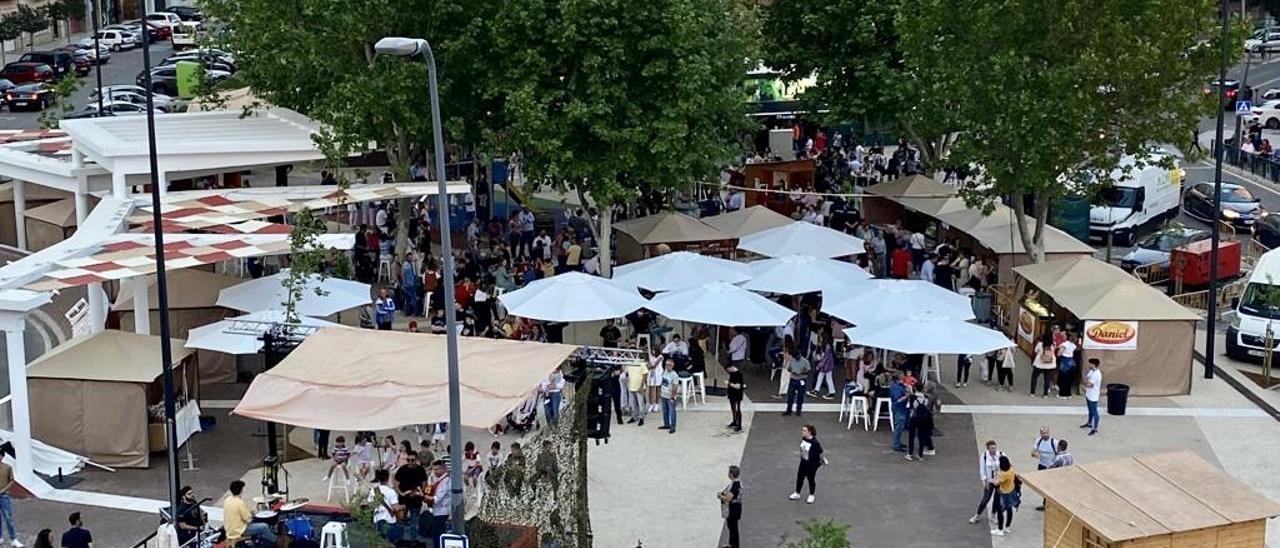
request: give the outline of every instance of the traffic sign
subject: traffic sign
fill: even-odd
[[[439,544],[440,548],[469,548],[469,543],[468,539],[465,535],[443,534],[439,538]]]
[[[1245,115],[1252,114],[1252,106],[1250,101],[1246,100],[1236,101],[1236,113],[1239,115]]]

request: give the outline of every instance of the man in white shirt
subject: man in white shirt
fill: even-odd
[[[1058,373],[1057,377],[1059,390],[1058,399],[1067,399],[1072,396],[1076,368],[1075,359],[1075,355],[1077,348],[1074,335],[1068,332],[1058,349]]]
[[[1080,428],[1089,428],[1089,436],[1096,435],[1099,423],[1098,402],[1100,397],[1102,382],[1102,374],[1100,370],[1100,361],[1096,358],[1088,359],[1089,369],[1083,376],[1082,381],[1088,416],[1086,423],[1081,425]]]
[[[934,282],[934,277],[935,265],[933,255],[930,253],[920,266],[919,270],[920,276],[920,280],[932,283]]]
[[[741,368],[745,365],[749,346],[747,336],[736,327],[732,329],[733,335],[729,343],[730,363],[735,366]]]
[[[919,270],[925,259],[925,251],[926,243],[925,236],[920,231],[915,231],[908,237],[908,245],[912,258],[912,262],[915,269]]]
[[[388,485],[389,471],[385,469],[378,469],[374,475],[374,485],[368,494],[367,501],[374,509],[373,518],[373,525],[382,537],[389,541],[400,535],[392,535],[392,529],[396,522],[392,509],[399,503],[397,491]]]
[[[999,467],[999,460],[1003,453],[999,451],[997,443],[993,440],[988,440],[985,445],[986,450],[980,453],[979,464],[980,479],[982,483],[984,492],[976,512],[969,520],[969,523],[977,523],[986,512],[986,508],[994,493],[996,487],[992,480]]]
[[[740,189],[735,189],[730,191],[727,207],[727,211],[735,211],[743,209],[745,204],[745,195]]]
[[[433,475],[428,480],[430,484],[427,502],[431,507],[432,515],[425,535],[434,545],[440,536],[447,532],[452,508],[452,502],[451,483],[446,466],[442,460],[436,460],[433,464]]]
[[[671,357],[679,355],[687,358],[689,352],[687,343],[681,339],[680,335],[673,333],[671,341],[665,345],[661,352],[664,356]]]
[[[552,240],[543,229],[533,241],[534,255],[535,258],[540,258],[545,261],[550,260],[552,256]]]

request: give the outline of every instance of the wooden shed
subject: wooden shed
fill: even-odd
[[[1280,506],[1189,450],[1150,456],[1138,456],[1028,473],[1021,476],[1025,484],[1045,498],[1044,548],[1264,548],[1266,541],[1266,519],[1280,515]]]

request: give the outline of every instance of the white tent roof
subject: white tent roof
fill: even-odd
[[[323,159],[323,155],[311,137],[321,129],[320,125],[305,116],[282,107],[257,110],[252,116],[244,117],[237,111],[194,112],[169,114],[154,117],[160,171],[165,174],[230,168],[236,166],[277,165]],[[129,174],[149,173],[148,146],[146,116],[64,119],[59,125],[73,140],[73,146],[89,160],[111,172]]]
[[[286,324],[284,311],[276,309],[260,311],[216,322],[189,330],[185,347],[189,349],[200,349],[231,354],[255,354],[262,349],[263,343],[260,337],[275,324]],[[297,324],[288,324],[306,328],[345,327],[339,324],[311,317],[301,316]]]
[[[857,285],[823,295],[822,312],[859,326],[884,323],[916,315],[932,313],[939,314],[958,320],[967,320],[975,318],[969,298],[926,281],[914,280],[876,280],[870,283]]]
[[[653,298],[646,307],[670,319],[722,326],[782,326],[793,316],[795,312],[751,291],[721,282],[714,282],[697,287],[663,293]]]
[[[871,347],[911,354],[982,354],[1014,345],[1003,333],[943,315],[931,313],[923,313],[881,324],[875,324],[846,329],[845,333],[853,343]]]
[[[319,276],[312,275],[308,280],[301,297],[296,304],[296,312],[303,316],[322,317],[372,303],[371,288],[368,284],[328,277],[321,280]],[[217,301],[218,306],[249,312],[281,308],[288,297],[288,292],[284,285],[289,275],[288,269],[274,275],[256,279],[222,290]],[[324,295],[316,294],[317,287]]]
[[[663,291],[692,288],[710,282],[739,283],[751,279],[751,269],[743,263],[682,251],[662,255],[637,262],[619,266],[614,269],[613,282],[622,287],[633,288],[638,287],[653,291]]]
[[[865,252],[865,244],[861,239],[829,228],[802,221],[797,221],[787,225],[754,233],[741,238],[738,248],[771,257],[777,257],[795,254],[811,255],[816,257],[831,258],[860,254]]]
[[[765,292],[793,295],[818,291],[828,292],[853,285],[859,285],[871,278],[870,274],[856,265],[847,262],[804,255],[790,255],[783,257],[753,261],[749,265],[755,277],[741,286],[746,289]]]
[[[520,317],[546,321],[568,322],[601,320],[622,317],[646,305],[647,301],[634,292],[621,287],[604,278],[577,272],[569,272],[532,282],[525,287],[499,296],[500,301],[510,314]]]

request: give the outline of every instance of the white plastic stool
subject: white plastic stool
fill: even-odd
[[[892,403],[890,398],[881,397],[876,399],[875,419],[875,425],[874,430],[878,431],[878,426],[881,419],[882,419],[881,408],[885,409],[886,414],[883,418],[889,421],[891,428],[893,423],[893,416]]]
[[[861,396],[855,396],[850,400],[849,411],[849,417],[846,429],[851,429],[856,419],[860,419],[864,426],[864,431],[869,429],[869,422],[867,410],[867,399]]]
[[[339,479],[340,474],[343,470],[343,466],[335,469],[328,479],[328,488],[326,497],[326,501],[330,501],[336,486],[342,490],[344,503],[349,502],[351,497],[350,488],[350,480],[344,475]],[[336,485],[334,483],[341,481]]]
[[[694,386],[695,394],[699,397],[702,404],[706,404],[705,395],[706,397],[705,373],[692,373],[691,377],[694,379]]]
[[[338,522],[329,522],[322,527],[320,548],[351,548],[348,542],[347,529],[347,524]]]
[[[930,374],[932,374],[935,382],[941,383],[940,368],[940,357],[937,355],[926,356],[922,366],[921,377],[922,380],[928,381]]]
[[[680,396],[682,408],[683,409],[687,408],[687,404],[694,380],[692,376],[688,377],[679,377],[678,381],[680,385]]]
[[[391,268],[392,256],[388,255],[381,255],[379,259],[378,272],[378,280],[380,281],[384,280],[391,281]]]
[[[844,414],[850,410],[849,405],[849,396],[847,388],[842,386],[840,390],[841,395],[841,399],[838,417],[837,418],[837,422],[843,422]]]

